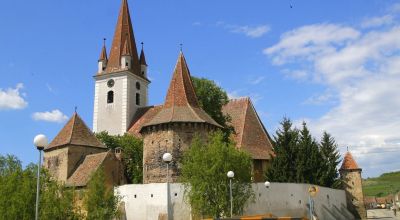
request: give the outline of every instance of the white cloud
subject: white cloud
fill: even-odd
[[[0,88],[0,110],[8,110],[13,109],[11,110],[21,109],[25,108],[28,104],[28,102],[24,99],[23,94],[20,93],[20,90],[24,88],[23,84],[22,83],[18,83],[15,88],[9,88],[4,90]]]
[[[264,35],[268,32],[270,31],[270,27],[266,25],[252,26],[244,25],[246,26],[228,25],[227,28],[233,33],[239,33],[244,34],[248,37],[252,38],[256,38],[260,37]]]
[[[273,64],[281,66],[285,69],[284,74],[288,72],[299,72],[302,78],[323,84],[327,87],[327,93],[310,97],[305,103],[315,104],[334,101],[334,107],[320,117],[307,119],[308,123],[315,135],[325,130],[333,134],[344,152],[345,146],[349,146],[358,161],[367,171],[369,175],[375,175],[381,172],[400,167],[400,132],[400,71],[400,26],[393,25],[387,29],[373,29],[361,30],[337,24],[317,24],[301,27],[283,34],[278,43],[264,50],[265,54],[271,59]]]
[[[36,112],[32,114],[32,118],[36,121],[40,121],[53,122],[60,123],[64,122],[69,118],[59,110],[57,109],[55,109],[55,110],[43,112]]]
[[[257,25],[253,26],[247,25],[238,25],[228,24],[223,21],[219,21],[217,22],[216,22],[215,26],[218,27],[225,29],[232,33],[244,34],[246,36],[252,38],[258,38],[263,36],[271,30],[270,26],[263,24],[265,25]]]
[[[291,61],[297,58],[306,58],[308,61],[322,55],[336,51],[336,46],[343,46],[347,41],[359,38],[360,33],[353,28],[335,24],[316,24],[314,25],[304,26],[288,32],[282,35],[279,43],[271,47],[264,49],[264,54],[271,56],[273,56],[273,63],[276,64],[281,65]]]
[[[256,85],[260,83],[265,80],[266,77],[264,76],[259,76],[255,78],[254,78],[249,81],[250,84]]]
[[[383,16],[377,17],[373,17],[364,19],[361,25],[361,27],[366,28],[377,27],[385,25],[389,25],[389,24],[393,23],[393,21],[394,17],[391,15],[385,15]]]

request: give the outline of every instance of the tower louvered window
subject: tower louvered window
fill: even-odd
[[[113,103],[114,99],[114,92],[113,91],[109,91],[107,94],[107,101],[108,105],[109,103]]]

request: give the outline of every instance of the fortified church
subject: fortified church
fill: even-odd
[[[142,46],[139,56],[138,54],[127,0],[122,0],[121,6],[111,48],[108,52],[104,43],[98,62],[98,70],[94,77],[95,83],[94,109],[93,116],[93,130],[92,132],[76,112],[44,151],[44,165],[54,177],[70,186],[85,187],[89,179],[90,174],[100,167],[104,167],[108,183],[114,185],[126,184],[120,149],[115,152],[109,150],[92,134],[105,131],[112,135],[122,135],[126,133],[143,139],[144,143],[143,164],[143,183],[166,182],[165,166],[162,162],[162,155],[166,152],[171,153],[174,159],[170,167],[172,181],[176,182],[179,175],[180,159],[183,151],[189,147],[194,135],[198,135],[201,139],[205,140],[210,132],[220,129],[220,125],[207,114],[200,106],[191,80],[190,73],[184,54],[180,52],[169,86],[164,103],[154,106],[148,106],[149,81],[148,76],[148,66]],[[272,145],[267,131],[261,121],[250,99],[249,97],[232,100],[223,107],[223,112],[231,116],[235,133],[232,137],[236,143],[237,147],[248,152],[253,157],[253,181],[258,182],[264,181],[264,175],[267,165],[273,154]]]
[[[110,150],[95,137],[94,133],[105,131],[112,135],[122,135],[126,133],[143,139],[143,183],[159,183],[166,182],[165,165],[162,161],[162,155],[166,152],[171,153],[174,159],[170,167],[172,181],[176,182],[179,175],[180,159],[183,151],[189,148],[194,135],[198,135],[201,139],[205,140],[210,132],[220,129],[220,125],[207,114],[200,106],[192,83],[189,69],[184,54],[180,51],[164,103],[154,106],[148,106],[148,97],[149,89],[148,68],[143,47],[138,56],[127,0],[122,0],[121,6],[109,56],[104,43],[98,62],[98,70],[94,77],[95,83],[94,109],[93,116],[93,131],[91,131],[79,115],[75,112],[58,134],[44,150],[44,167],[48,169],[51,175],[68,186],[83,188],[87,185],[90,175],[101,167],[104,169],[107,183],[114,186],[126,184],[127,182],[120,149]],[[274,153],[268,132],[259,117],[250,99],[246,97],[238,99],[233,99],[223,107],[223,113],[230,115],[235,132],[232,137],[237,147],[249,153],[253,160],[252,178],[254,182],[265,182],[264,174]],[[348,151],[340,169],[341,178],[345,184],[344,188],[348,206],[356,218],[364,219],[366,215],[362,190],[361,169]]]

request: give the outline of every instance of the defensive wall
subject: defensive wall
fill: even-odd
[[[121,206],[124,213],[124,217],[128,220],[149,220],[168,219],[168,212],[171,219],[178,220],[192,220],[190,205],[186,201],[184,195],[184,188],[182,184],[178,183],[170,183],[169,191],[166,183],[153,183],[149,184],[135,184],[123,185],[115,188],[115,190],[121,197],[122,202]],[[309,195],[308,191],[310,184],[280,183],[271,183],[270,187],[266,188],[263,183],[254,183],[252,185],[255,196],[254,202],[249,202],[243,214],[247,216],[271,213],[276,216],[301,217],[308,217],[309,213]],[[323,187],[318,187],[319,191],[313,199],[315,215],[321,220],[350,220],[354,218],[347,208],[345,191]],[[168,199],[169,201],[169,211],[168,208]]]

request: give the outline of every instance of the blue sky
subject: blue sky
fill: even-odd
[[[161,104],[164,99],[181,43],[192,75],[211,78],[227,91],[231,97],[250,96],[269,132],[273,135],[283,116],[289,117],[298,125],[305,119],[317,139],[324,129],[333,134],[339,144],[342,153],[349,146],[360,166],[364,168],[364,176],[375,176],[385,171],[398,170],[400,166],[400,56],[400,5],[398,1],[363,0],[345,1],[301,1],[291,0],[217,1],[149,0],[145,1],[129,0],[131,13],[137,45],[143,40],[151,79],[150,94],[150,104]],[[19,1],[5,0],[0,5],[0,74],[0,154],[15,154],[26,164],[37,160],[37,152],[32,145],[32,138],[39,133],[45,133],[51,140],[78,106],[78,112],[91,128],[92,122],[94,83],[92,76],[95,74],[103,37],[107,38],[107,45],[109,49],[121,1],[100,0]]]

